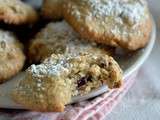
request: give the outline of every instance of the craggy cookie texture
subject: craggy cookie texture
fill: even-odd
[[[38,63],[39,62],[43,61],[45,58],[50,57],[50,56],[52,53],[61,54],[67,54],[72,52],[87,51],[94,52],[95,50],[99,51],[104,52],[107,54],[112,54],[113,50],[114,49],[106,46],[98,45],[97,44],[93,42],[89,42],[86,40],[80,40],[79,36],[75,33],[71,27],[64,21],[61,22],[51,23],[50,23],[43,29],[39,32],[31,42],[30,46],[29,47],[29,52],[28,54],[30,61]],[[102,48],[101,49],[101,50],[98,49]]]
[[[62,14],[62,5],[64,0],[44,0],[42,6],[42,15],[46,18],[56,20],[61,19],[63,17]]]
[[[24,64],[25,58],[25,57],[22,50],[22,45],[13,34],[7,31],[0,30],[0,83],[4,82],[5,81],[13,76],[19,72],[22,68]]]
[[[0,21],[2,21],[9,24],[14,24],[18,25],[21,24],[34,23],[37,19],[37,14],[36,12],[30,5],[26,4],[19,0],[0,0]]]
[[[54,54],[49,58],[39,65],[33,65],[26,70],[26,75],[24,79],[20,81],[16,87],[13,92],[13,99],[18,103],[23,105],[29,109],[41,111],[63,111],[66,104],[70,103],[73,96],[79,95],[83,95],[99,87],[103,84],[109,85],[109,88],[117,88],[121,86],[122,74],[121,70],[118,65],[113,59],[113,58],[103,53],[100,54],[99,52],[95,51],[95,53],[86,52],[82,52],[82,51],[76,54],[73,53],[60,55],[61,54]]]
[[[97,42],[115,46],[119,45],[123,48],[130,50],[136,50],[143,47],[147,44],[152,25],[150,15],[149,13],[147,4],[145,0],[67,0],[63,5],[63,13],[64,17],[69,24],[84,38],[88,38],[89,40],[93,40]]]

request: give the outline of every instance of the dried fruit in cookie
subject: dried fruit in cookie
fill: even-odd
[[[102,43],[113,46],[119,46],[128,50],[136,50],[143,47],[147,44],[151,30],[152,24],[150,15],[146,1],[147,0],[67,0],[63,5],[63,14],[66,21],[80,34],[82,38],[88,38],[89,40],[93,40],[99,43]]]
[[[42,15],[46,18],[56,20],[62,19],[63,18],[62,13],[62,5],[64,0],[44,0],[42,6]]]
[[[1,83],[7,80],[18,73],[22,68],[24,64],[25,58],[22,48],[22,45],[12,33],[7,31],[1,30],[0,31],[0,83]]]
[[[109,86],[109,88],[117,88],[121,86],[122,78],[122,72],[120,68],[117,63],[113,59],[113,58],[103,53],[95,52],[93,53],[80,52],[79,54],[68,54],[62,55],[58,54],[54,54],[49,58],[42,63],[38,65],[33,65],[26,70],[26,74],[24,78],[20,81],[16,87],[13,92],[13,98],[17,103],[21,104],[27,108],[32,110],[43,111],[63,111],[66,104],[70,103],[73,96],[82,95],[86,94],[95,89],[105,84]]]
[[[65,21],[61,21],[63,22],[50,23],[36,35],[34,39],[33,38],[29,47],[29,51],[28,53],[30,61],[35,62],[40,62],[44,60],[45,58],[50,57],[51,54],[54,53],[59,54],[76,53],[82,51],[90,52],[94,52],[95,50],[99,51],[104,52],[107,54],[113,54],[111,53],[115,50],[113,48],[105,46],[102,47],[102,45],[97,45],[97,44],[93,42],[89,42],[86,40],[81,40],[79,37]],[[101,50],[98,49],[102,48],[101,49]]]
[[[38,17],[36,11],[29,5],[19,0],[0,0],[0,21],[2,21],[8,24],[14,24],[18,25],[21,24],[34,23],[37,19]]]

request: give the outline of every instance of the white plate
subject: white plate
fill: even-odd
[[[126,78],[136,71],[144,62],[148,57],[151,52],[152,49],[154,45],[156,34],[156,27],[154,21],[153,22],[153,26],[151,34],[149,43],[148,44],[146,47],[138,51],[131,54],[125,54],[127,55],[122,54],[118,55],[115,55],[115,59],[117,60],[124,72],[124,81],[125,79],[126,81],[125,77]],[[0,108],[8,108],[23,109],[23,107],[15,103],[14,102],[10,97],[11,90],[15,87],[15,82],[23,78],[23,73],[22,73],[18,75],[11,80],[1,85],[0,86]],[[105,86],[103,86],[98,89],[93,91],[88,94],[83,96],[79,96],[73,97],[71,104],[76,102],[81,101],[92,98],[101,94],[105,92],[107,92],[108,88]]]

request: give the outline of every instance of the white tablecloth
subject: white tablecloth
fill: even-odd
[[[148,0],[149,2],[150,9],[156,21],[157,25],[157,38],[156,43],[152,52],[150,56],[146,62],[144,64],[140,70],[139,75],[138,75],[135,83],[128,93],[122,100],[120,104],[114,109],[110,115],[106,117],[106,120],[160,120],[160,0]]]

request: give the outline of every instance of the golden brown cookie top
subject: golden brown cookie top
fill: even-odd
[[[97,42],[103,43],[111,45],[116,44],[121,44],[119,45],[123,47],[125,46],[129,48],[129,42],[133,42],[133,36],[135,36],[140,39],[144,39],[142,38],[145,37],[143,27],[145,23],[146,25],[150,18],[150,14],[149,13],[147,4],[145,0],[68,0],[70,1],[65,1],[64,8],[64,14],[65,18],[70,25],[79,33],[80,33],[82,37],[95,40]],[[132,49],[136,49],[141,47],[137,45],[137,48],[130,48]],[[149,33],[150,31],[151,30],[146,31]],[[149,29],[151,28],[146,28]]]
[[[3,60],[3,63],[8,61],[9,60],[11,56],[15,56],[13,55],[15,54],[19,51],[23,52],[22,51],[22,44],[20,44],[16,37],[13,35],[13,33],[6,31],[0,30],[0,57],[1,55],[0,59],[1,63]],[[10,57],[9,56],[10,54]]]
[[[37,15],[36,11],[29,5],[19,0],[0,0],[0,20],[6,23],[11,24],[19,24],[34,23],[37,19],[38,16]]]
[[[120,24],[125,23],[125,25],[128,21],[128,24],[134,25],[140,23],[138,22],[143,22],[148,16],[147,14],[148,10],[146,1],[144,0],[69,0],[68,4],[64,4],[64,6],[66,5],[71,9],[67,11],[73,13],[71,14],[77,17],[77,20],[81,20],[81,18],[86,22],[90,22],[94,19],[100,19],[102,20],[100,24],[105,24],[105,22],[109,24],[108,22],[111,22],[110,19],[114,19]]]
[[[1,30],[0,31],[0,83],[1,83],[7,80],[18,73],[23,67],[25,59],[25,56],[23,52],[22,45],[17,39],[13,33],[7,31]]]
[[[75,53],[81,51],[85,49],[91,49],[91,48],[96,46],[96,43],[94,42],[90,42],[90,43],[86,40],[79,40],[81,39],[65,21],[62,22],[50,23],[37,35],[35,39],[33,39],[33,42],[31,46],[32,48],[32,45],[40,43],[43,44],[45,44],[47,48],[51,48],[49,49],[54,53],[69,53],[73,52]]]
[[[39,111],[59,111],[59,112],[64,110],[64,105],[70,102],[71,98],[71,84],[70,80],[64,78],[62,79],[57,76],[58,75],[53,74],[55,70],[56,71],[57,67],[56,65],[54,69],[53,67],[48,65],[43,64],[41,65],[36,65],[38,66],[32,65],[26,72],[26,74],[24,79],[19,82],[21,83],[18,84],[16,89],[14,90],[13,95],[14,99],[19,103],[23,104],[26,108]],[[54,70],[54,71],[50,71],[50,70]]]
[[[90,42],[86,40],[82,40],[76,32],[74,32],[72,28],[64,21],[60,22],[52,23],[50,23],[36,35],[34,39],[33,38],[29,47],[29,56],[32,62],[33,61],[41,61],[48,57],[53,53],[60,54],[75,53],[75,54],[79,52],[80,51],[88,51],[93,52],[97,49],[97,52],[98,51],[105,52],[109,54],[114,50],[109,47],[104,47],[100,51],[98,48],[101,46],[99,45],[98,45],[94,42]],[[107,49],[105,50],[103,50],[103,49]]]

